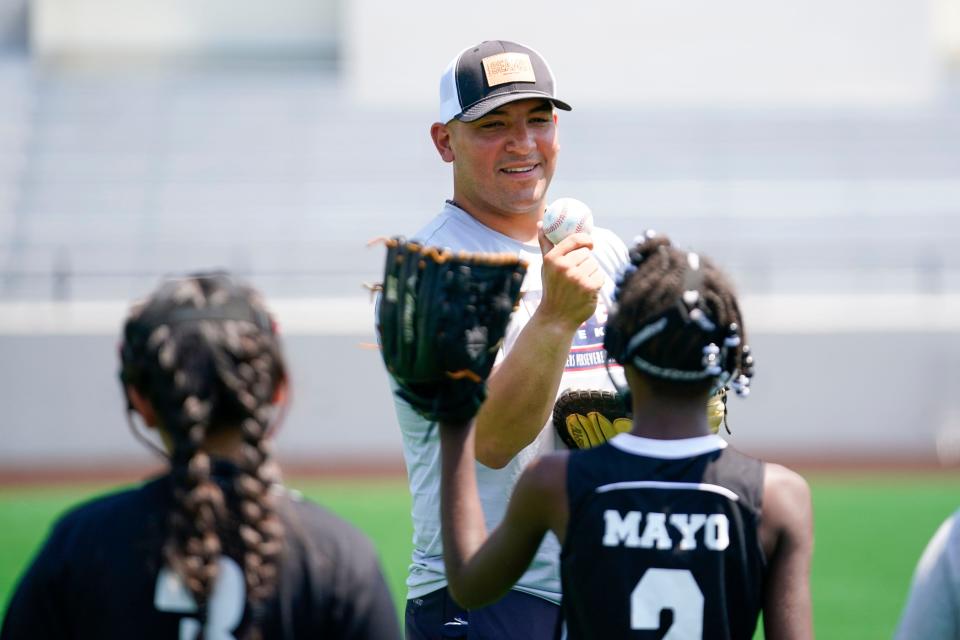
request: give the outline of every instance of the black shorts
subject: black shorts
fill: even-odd
[[[544,599],[520,591],[512,590],[495,603],[479,609],[468,611],[457,605],[449,595],[447,589],[443,588],[422,597],[406,601],[405,628],[407,640],[435,640],[447,638],[464,638],[470,640],[553,640],[559,637],[561,614],[560,606]]]

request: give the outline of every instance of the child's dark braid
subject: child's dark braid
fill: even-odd
[[[239,500],[238,519],[238,532],[242,541],[245,578],[251,600],[259,600],[271,593],[276,582],[277,560],[281,549],[282,527],[274,508],[271,488],[278,480],[275,466],[270,461],[270,446],[266,436],[270,421],[270,404],[275,386],[275,370],[276,354],[271,336],[265,336],[240,323],[227,323],[224,328],[229,336],[226,344],[229,355],[239,364],[233,369],[225,368],[221,375],[224,385],[238,401],[245,416],[240,424],[244,442],[238,473],[234,481],[235,491]]]

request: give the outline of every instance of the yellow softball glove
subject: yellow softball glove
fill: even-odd
[[[616,435],[630,430],[632,422],[620,395],[610,391],[568,389],[562,393],[555,403],[553,414],[553,425],[562,441],[571,449],[586,449],[602,444]]]

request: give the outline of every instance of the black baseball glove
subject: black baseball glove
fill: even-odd
[[[474,416],[485,397],[485,383],[502,342],[510,316],[517,304],[527,265],[515,255],[470,253],[425,246],[396,237],[386,241],[387,251],[377,325],[382,355],[386,367],[398,386],[397,395],[405,400],[422,416],[432,421],[465,422]]]

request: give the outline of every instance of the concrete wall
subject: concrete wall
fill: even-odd
[[[94,469],[108,465],[126,466],[151,460],[145,448],[130,435],[124,415],[125,405],[117,378],[116,337],[105,335],[0,336],[0,379],[4,380],[0,403],[7,411],[0,430],[4,444],[0,449],[0,470],[74,468]],[[277,439],[280,454],[294,461],[339,464],[345,460],[391,460],[399,466],[400,437],[395,425],[385,373],[377,352],[361,348],[362,336],[290,336],[284,341],[294,384],[291,407]]]
[[[883,314],[875,301],[854,299],[818,310],[811,300],[800,304],[811,311],[809,318],[779,302],[772,311],[769,298],[744,299],[745,319],[758,366],[753,392],[748,400],[730,399],[731,442],[749,452],[782,460],[936,462],[938,455],[955,464],[960,437],[960,297],[930,296],[903,300],[891,299]],[[127,432],[118,382],[116,351],[122,305],[117,305],[117,321],[95,325],[74,318],[76,330],[63,332],[63,325],[0,323],[0,405],[5,409],[0,428],[0,471],[85,467],[93,469],[149,461],[149,455]],[[386,379],[378,353],[363,346],[373,341],[370,302],[359,298],[329,314],[341,318],[339,326],[325,325],[321,335],[316,329],[316,308],[289,306],[278,313],[294,383],[293,404],[278,438],[278,452],[289,462],[336,466],[352,461],[379,461],[400,467],[400,441]]]

